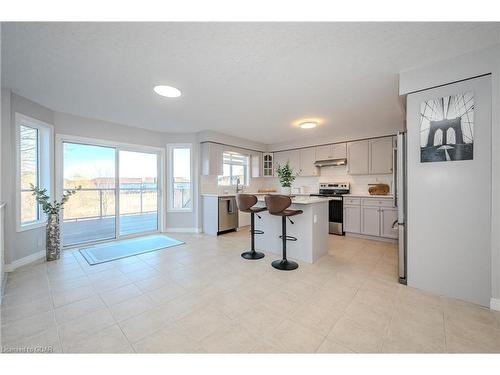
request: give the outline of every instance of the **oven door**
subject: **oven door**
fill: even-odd
[[[329,233],[331,234],[344,235],[343,228],[343,202],[342,197],[334,197],[329,202]]]

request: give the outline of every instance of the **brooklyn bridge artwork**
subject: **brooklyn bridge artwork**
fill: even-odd
[[[460,160],[473,160],[474,109],[474,96],[472,92],[467,92],[459,94],[434,99],[421,103],[420,130],[421,162],[453,161]]]

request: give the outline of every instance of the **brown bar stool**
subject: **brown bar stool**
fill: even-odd
[[[249,259],[254,260],[263,258],[265,256],[263,253],[255,251],[255,234],[263,234],[264,232],[260,230],[255,230],[255,214],[259,217],[258,213],[266,210],[266,207],[252,207],[257,203],[258,199],[255,195],[247,194],[237,194],[236,199],[237,205],[240,211],[252,214],[251,215],[251,247],[250,251],[245,252],[240,255],[245,259]]]
[[[296,237],[286,235],[286,220],[288,219],[292,225],[294,223],[289,217],[304,213],[302,210],[288,210],[287,208],[292,204],[290,196],[280,195],[267,195],[265,198],[266,205],[268,210],[271,215],[280,216],[282,217],[282,235],[278,237],[282,239],[283,256],[281,260],[272,261],[272,266],[277,269],[286,271],[293,270],[298,268],[298,264],[295,262],[287,260],[286,247],[286,241],[297,241]]]

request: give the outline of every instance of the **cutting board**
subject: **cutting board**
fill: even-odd
[[[369,188],[368,191],[370,195],[386,195],[388,194],[390,189],[388,184],[369,184]]]

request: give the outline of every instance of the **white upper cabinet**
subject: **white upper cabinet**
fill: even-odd
[[[273,154],[271,153],[264,153],[262,156],[263,161],[262,162],[262,176],[267,177],[272,177],[274,174],[274,161]]]
[[[284,166],[287,161],[292,169],[294,174],[298,174],[300,170],[300,150],[291,150],[289,151],[283,151],[274,153],[274,168],[275,172],[278,166]]]
[[[361,140],[363,141],[347,142],[347,172],[350,174],[369,174],[369,144],[368,140]]]
[[[315,148],[311,147],[309,148],[300,149],[299,159],[300,165],[299,172],[298,170],[300,176],[318,176],[318,168],[314,165],[315,159]]]
[[[346,158],[347,156],[347,143],[339,143],[337,144],[333,144],[332,147],[332,158],[335,159],[339,159]]]
[[[347,142],[347,161],[348,165],[347,172],[350,174],[391,174],[393,167],[393,137],[385,137],[351,142]]]
[[[262,175],[262,165],[261,161],[262,159],[262,153],[253,153],[251,156],[251,177],[261,177]]]
[[[223,175],[223,165],[222,146],[214,143],[207,142],[201,144],[202,173],[202,175]]]
[[[338,159],[346,158],[347,152],[347,143],[339,143],[337,144],[333,144],[329,145],[319,146],[315,148],[315,160],[317,161],[319,160]]]
[[[387,174],[392,173],[393,165],[393,137],[385,137],[383,138],[369,139],[369,149],[370,157],[369,174]]]
[[[325,145],[323,146],[319,146],[315,148],[315,159],[318,160],[326,160],[332,158],[332,153],[333,155],[332,149],[332,145]]]

